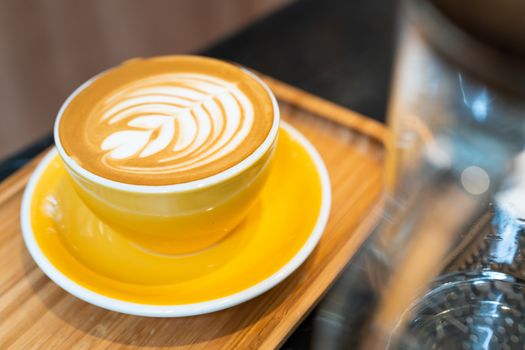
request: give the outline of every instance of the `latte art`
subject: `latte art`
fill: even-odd
[[[269,93],[259,81],[239,67],[214,59],[191,56],[168,56],[150,59],[136,59],[108,71],[93,79],[66,103],[57,122],[60,144],[78,165],[104,178],[125,183],[145,185],[167,185],[194,181],[219,173],[237,164],[254,152],[266,139],[274,125],[274,106]]]
[[[220,79],[198,74],[167,74],[153,77],[132,83],[118,91],[94,112],[101,116],[97,128],[114,129],[104,127],[119,125],[118,131],[114,131],[106,136],[100,146],[105,153],[101,161],[109,168],[135,173],[167,173],[177,171],[187,171],[205,165],[230,154],[246,139],[253,125],[254,111],[249,99],[236,85]],[[135,159],[135,166],[119,160]],[[140,159],[148,159],[147,166],[140,166]]]

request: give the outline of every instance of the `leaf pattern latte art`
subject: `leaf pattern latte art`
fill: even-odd
[[[107,100],[96,113],[100,116],[98,126],[112,131],[104,137],[99,149],[104,153],[102,160],[106,166],[129,172],[149,172],[164,173],[176,171],[184,171],[199,167],[225,156],[234,150],[246,139],[253,125],[254,113],[253,107],[247,96],[233,83],[217,78],[199,74],[179,73],[181,74],[164,74],[137,81],[123,87]],[[141,166],[141,160],[147,161],[148,166]],[[134,165],[124,162],[132,159]]]

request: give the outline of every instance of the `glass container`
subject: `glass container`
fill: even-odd
[[[388,114],[388,124],[392,134],[387,143],[388,157],[386,166],[384,212],[377,227],[346,269],[334,292],[338,295],[321,305],[314,340],[314,349],[523,349],[525,337],[525,144],[525,27],[521,22],[525,17],[525,5],[515,1],[429,1],[407,0],[401,5],[400,36]]]

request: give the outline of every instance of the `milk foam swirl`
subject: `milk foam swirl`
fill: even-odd
[[[186,171],[200,167],[226,156],[237,148],[246,139],[252,127],[254,118],[254,108],[248,97],[238,88],[237,84],[207,75],[187,73],[173,73],[153,76],[124,85],[111,96],[98,106],[95,112],[98,117],[95,127],[108,132],[100,145],[100,149],[103,154],[101,161],[109,168],[132,173],[152,173],[161,174]]]

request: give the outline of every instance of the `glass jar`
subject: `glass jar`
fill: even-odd
[[[341,300],[321,305],[314,348],[415,349],[522,349],[525,342],[525,157],[525,40],[525,26],[516,26],[525,7],[517,2],[461,1],[428,1],[408,0],[403,2],[400,26],[400,38],[388,116],[392,137],[389,141],[385,181],[386,201],[382,221],[347,268],[339,284]]]

